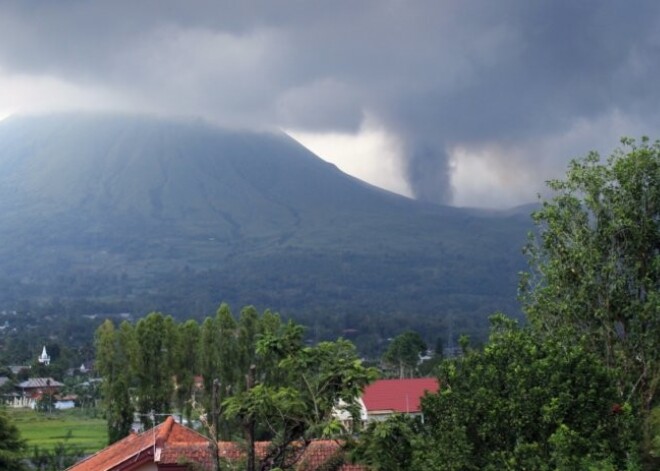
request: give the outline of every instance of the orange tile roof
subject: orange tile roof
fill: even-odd
[[[67,471],[130,471],[145,463],[154,462],[161,464],[178,464],[185,460],[201,464],[207,469],[211,469],[213,458],[210,439],[188,428],[177,424],[170,415],[162,424],[140,434],[132,434],[70,467]]]
[[[296,468],[297,471],[315,471],[325,465],[336,459],[340,463],[344,464],[337,468],[340,471],[366,471],[366,467],[362,465],[344,463],[344,458],[344,454],[341,443],[335,440],[315,440],[310,443],[303,454]]]
[[[335,440],[313,440],[305,447],[300,456],[291,457],[295,464],[294,468],[297,471],[315,471],[336,458],[339,462],[343,461],[342,442]],[[219,448],[219,457],[230,462],[245,459],[245,448],[241,444],[234,442],[218,442]],[[261,460],[265,458],[267,454],[270,442],[260,441],[262,442],[255,442],[255,454],[257,459]],[[362,465],[343,463],[340,467],[332,468],[341,471],[367,471],[366,467]],[[297,445],[302,448],[302,443]]]
[[[213,453],[210,439],[190,429],[175,422],[171,416],[166,421],[152,429],[139,434],[132,434],[72,466],[66,471],[133,471],[148,463],[156,463],[167,467],[181,465],[185,462],[195,463],[207,470],[213,469]],[[341,463],[343,458],[341,442],[334,440],[316,440],[303,447],[302,443],[296,445],[301,452],[299,456],[292,456],[292,463],[297,471],[315,471],[335,459]],[[245,448],[236,442],[218,442],[219,454],[220,458],[232,462],[245,459]],[[265,459],[271,442],[255,442],[255,452],[257,459]],[[367,468],[361,465],[341,464],[338,471],[366,471]]]
[[[434,393],[438,391],[439,384],[436,378],[415,378],[411,379],[394,379],[378,380],[366,387],[363,394],[362,399],[368,412],[377,411],[390,411],[404,413],[412,413],[421,411],[421,399],[426,392]]]

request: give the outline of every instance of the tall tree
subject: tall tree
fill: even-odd
[[[257,340],[260,332],[260,320],[258,312],[254,306],[247,306],[242,309],[238,320],[237,345],[237,364],[242,378],[247,373],[252,365],[256,365],[257,360],[256,347]],[[239,381],[237,384],[241,390],[245,388],[243,381]]]
[[[106,413],[108,432],[108,440],[110,444],[116,442],[129,434],[133,420],[133,407],[130,395],[131,373],[131,361],[130,357],[132,352],[133,336],[132,326],[127,322],[122,323],[119,332],[110,320],[106,320],[97,330],[95,339],[96,353],[96,366],[103,380],[101,391],[104,406]]]
[[[217,362],[218,370],[215,377],[220,381],[221,387],[224,392],[230,391],[235,388],[241,374],[237,360],[239,356],[237,349],[237,324],[232,314],[228,305],[223,303],[217,311],[215,321],[215,327],[217,331],[217,339],[218,343],[217,356],[218,354]]]
[[[204,393],[203,400],[203,406],[207,411],[212,409],[210,392],[213,390],[213,381],[217,376],[220,369],[219,363],[220,359],[219,349],[220,345],[219,337],[215,322],[213,318],[207,317],[203,322],[201,327],[199,345],[199,360],[198,358],[199,371],[202,376]]]
[[[622,148],[616,150],[604,164],[596,152],[571,163],[565,179],[548,182],[554,193],[533,216],[538,230],[527,247],[532,269],[523,279],[522,290],[525,311],[536,328],[551,335],[560,332],[567,338],[588,340],[590,349],[598,354],[616,378],[621,401],[631,403],[640,410],[645,424],[647,442],[653,439],[648,419],[651,409],[658,404],[657,392],[660,385],[660,159],[660,143],[644,139],[638,144],[630,139],[622,139]]]
[[[195,375],[198,371],[198,348],[200,336],[200,328],[198,323],[193,320],[189,320],[176,326],[176,353],[174,358],[176,385],[176,405],[180,412],[190,421],[192,412],[192,403],[195,392]]]
[[[152,426],[151,412],[155,413],[157,419],[162,414],[170,411],[174,385],[173,380],[173,356],[175,348],[174,335],[174,323],[171,317],[165,317],[162,313],[152,312],[137,322],[135,329],[136,349],[135,358],[137,387],[138,407],[143,423],[147,426]]]

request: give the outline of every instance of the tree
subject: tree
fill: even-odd
[[[170,316],[166,317],[157,312],[152,312],[137,322],[135,329],[136,348],[134,361],[137,384],[138,408],[145,426],[149,427],[154,425],[150,416],[151,412],[160,415],[169,412],[174,389],[173,374],[175,342],[174,337],[174,321]]]
[[[241,310],[237,327],[237,355],[234,360],[236,363],[242,379],[247,373],[252,365],[256,366],[257,358],[256,348],[260,327],[260,319],[257,310],[252,306],[246,306]],[[246,387],[244,381],[238,381],[236,385],[238,390],[242,390]]]
[[[482,350],[469,349],[464,356],[443,362],[440,371],[441,391],[437,394],[428,395],[421,401],[426,425],[423,445],[416,450],[413,469],[459,470],[468,469],[548,469],[622,469],[634,464],[635,441],[633,434],[634,418],[630,408],[618,403],[618,396],[609,371],[597,356],[588,350],[583,342],[567,344],[560,339],[541,338],[529,328],[521,328],[513,321],[499,315],[492,318],[493,325],[489,342]]]
[[[176,327],[176,352],[174,356],[175,365],[176,389],[176,405],[181,414],[190,422],[192,413],[192,400],[195,393],[195,374],[198,370],[198,349],[200,334],[200,328],[198,323],[193,320],[189,320],[184,323],[180,324]]]
[[[228,305],[223,303],[217,311],[215,321],[215,327],[217,331],[218,347],[216,354],[218,355],[217,361],[218,369],[214,378],[218,379],[225,389],[235,387],[241,372],[238,370],[242,367],[237,362],[238,353],[237,348],[237,325]]]
[[[110,445],[128,435],[132,426],[134,408],[131,401],[129,388],[131,381],[131,353],[133,342],[133,332],[132,327],[127,321],[122,323],[118,332],[111,321],[107,320],[97,329],[95,338],[96,354],[96,366],[103,380],[101,391],[106,415],[108,431],[108,441]]]
[[[422,437],[422,423],[417,419],[401,414],[396,414],[381,422],[371,422],[365,430],[361,432],[359,440],[354,443],[351,458],[357,461],[369,465],[370,469],[378,471],[406,471],[412,469],[415,449],[424,445],[418,443]]]
[[[23,453],[25,449],[25,443],[21,438],[18,430],[15,425],[11,423],[4,410],[0,408],[0,471],[20,471],[25,469],[23,462]]]
[[[314,347],[305,347],[302,341],[302,327],[290,322],[281,326],[276,330],[270,329],[260,334],[253,357],[255,367],[250,369],[245,390],[223,402],[226,416],[239,418],[244,427],[248,446],[248,470],[255,470],[255,463],[251,440],[255,423],[265,427],[271,440],[271,444],[265,457],[261,460],[260,469],[264,470],[291,467],[310,439],[337,434],[343,429],[332,414],[333,407],[341,401],[356,412],[356,401],[363,387],[375,378],[375,371],[362,365],[354,346],[349,341],[323,342]],[[256,365],[267,364],[276,360],[269,374],[261,374]],[[304,446],[291,447],[294,441]]]
[[[615,151],[604,164],[597,153],[590,153],[586,158],[571,162],[565,180],[554,180],[548,183],[554,193],[533,216],[538,230],[526,248],[532,270],[523,277],[522,292],[525,312],[535,327],[543,332],[554,335],[559,332],[569,339],[586,339],[589,348],[599,356],[615,377],[621,402],[632,403],[645,418],[657,402],[657,393],[660,382],[660,266],[660,142],[651,143],[645,138],[638,144],[631,139],[622,139],[622,148]]]
[[[426,344],[418,333],[411,331],[406,331],[392,340],[385,353],[383,359],[386,364],[396,368],[399,378],[412,377],[415,375],[420,359],[420,355],[424,353],[427,348]]]
[[[210,393],[213,388],[213,382],[219,373],[220,367],[220,356],[219,349],[221,344],[219,340],[218,330],[214,319],[207,317],[203,322],[201,328],[199,344],[199,358],[198,362],[199,368],[199,372],[202,376],[204,389],[203,404],[204,408],[208,411],[212,411],[211,397]]]

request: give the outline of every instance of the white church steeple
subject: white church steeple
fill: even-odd
[[[41,355],[38,358],[38,362],[47,366],[49,365],[50,361],[50,357],[47,353],[46,348],[44,345],[43,348]]]

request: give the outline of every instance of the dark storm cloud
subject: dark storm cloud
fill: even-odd
[[[51,76],[81,86],[96,86],[116,92],[151,111],[203,115],[226,124],[246,126],[280,126],[312,131],[356,131],[367,112],[403,141],[410,183],[417,197],[434,201],[450,201],[448,156],[454,145],[479,146],[497,143],[515,147],[567,133],[580,121],[598,122],[615,113],[652,128],[660,123],[656,104],[660,96],[660,14],[657,2],[547,1],[400,1],[392,0],[315,2],[121,1],[64,1],[0,2],[0,73]],[[539,156],[531,151],[526,161],[531,167]],[[514,165],[501,155],[501,166]]]

